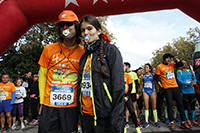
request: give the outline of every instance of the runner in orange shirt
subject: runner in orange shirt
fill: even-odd
[[[6,132],[6,130],[4,126],[5,126],[5,118],[4,113],[6,113],[7,121],[9,129],[8,128],[9,133],[12,133],[13,131],[11,127],[12,118],[11,116],[11,112],[13,108],[13,105],[15,101],[15,95],[16,91],[15,86],[12,82],[9,82],[9,75],[7,74],[3,74],[1,80],[2,78],[2,82],[0,84],[0,107],[1,123],[1,127],[0,132],[3,133],[1,132]]]
[[[172,108],[173,102],[171,101],[175,100],[177,103],[178,110],[180,114],[181,118],[181,128],[186,129],[184,130],[189,130],[190,128],[186,122],[186,120],[184,112],[183,103],[182,98],[180,94],[181,93],[176,80],[174,72],[174,68],[180,67],[184,65],[183,64],[180,59],[179,59],[168,53],[167,53],[163,55],[163,62],[159,65],[156,67],[155,78],[164,94],[166,99],[167,105],[167,109],[168,115],[170,122],[170,130],[174,131],[175,129],[174,120],[173,122]],[[171,58],[175,58],[174,59],[176,63],[171,63]],[[160,81],[159,79],[160,77]]]
[[[59,15],[58,19],[59,19],[55,25],[58,27],[58,33],[60,41],[46,46],[43,51],[39,61],[40,68],[39,75],[39,84],[40,100],[40,104],[42,104],[42,109],[39,120],[39,133],[52,133],[59,132],[63,133],[65,132],[69,133],[73,133],[77,132],[78,126],[78,116],[77,99],[76,97],[78,77],[79,61],[81,57],[84,52],[84,48],[80,45],[79,46],[80,41],[79,34],[79,21],[77,15],[73,11],[69,10],[65,10]]]

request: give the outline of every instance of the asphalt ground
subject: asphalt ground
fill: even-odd
[[[175,125],[176,131],[173,131],[173,132],[169,130],[169,124],[166,124],[162,121],[159,122],[159,123],[161,126],[161,128],[159,128],[155,126],[154,127],[154,123],[153,120],[149,119],[149,127],[147,128],[143,128],[140,130],[144,133],[170,133],[168,132],[177,133],[200,133],[200,127],[195,127],[193,126],[190,131],[186,131],[180,127],[180,123],[176,122],[175,121]],[[20,129],[20,125],[18,125],[16,130],[14,130],[14,133],[38,133],[38,125],[26,125],[26,128],[22,130]],[[127,133],[135,133],[135,129],[134,125],[130,119],[129,126],[128,130],[127,128]],[[196,121],[197,120],[199,124],[200,122],[200,117],[196,117]],[[199,109],[196,113],[196,114],[200,114],[200,110]],[[144,121],[141,125],[142,126],[144,125]],[[178,116],[179,118],[179,115]]]

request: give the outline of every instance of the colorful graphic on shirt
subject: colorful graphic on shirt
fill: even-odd
[[[56,70],[53,70],[53,74],[54,72],[53,76],[53,80],[58,81],[66,82],[67,81],[74,81],[78,79],[78,75],[75,73],[71,73],[71,71],[70,73],[71,69],[69,65],[65,65],[63,62],[61,65],[60,63]]]

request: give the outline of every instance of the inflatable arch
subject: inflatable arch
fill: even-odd
[[[120,14],[140,12],[160,10],[169,9],[174,9],[176,8],[180,10],[191,17],[200,22],[200,0],[0,0],[0,56],[8,49],[27,31],[36,23],[48,22],[57,21],[58,16],[62,10],[67,9],[73,10],[78,16],[80,18],[87,14],[91,14],[95,16],[100,16]]]

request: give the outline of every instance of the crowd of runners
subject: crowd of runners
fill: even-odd
[[[124,62],[120,52],[116,46],[110,44],[109,38],[102,33],[102,29],[99,21],[93,16],[89,15],[82,18],[80,22],[76,14],[70,10],[65,10],[58,16],[58,20],[55,26],[57,27],[59,38],[58,42],[45,46],[38,63],[40,66],[39,75],[33,73],[33,80],[30,79],[32,73],[28,72],[22,77],[17,79],[14,85],[9,78],[9,74],[2,74],[0,86],[0,102],[1,124],[1,133],[6,131],[6,123],[10,133],[16,128],[17,123],[21,123],[21,129],[24,129],[26,124],[39,124],[38,133],[78,133],[78,125],[80,125],[82,133],[124,133],[129,128],[129,117],[134,122],[136,133],[142,133],[141,127],[146,128],[149,126],[149,118],[152,118],[157,128],[161,127],[159,122],[163,121],[169,125],[169,130],[176,131],[174,122],[180,122],[180,127],[188,131],[194,126],[200,126],[195,119],[195,105],[199,99],[200,93],[199,89],[200,81],[200,69],[197,69],[195,73],[187,68],[187,63],[183,60],[168,53],[163,55],[163,59],[161,64],[154,68],[147,62],[142,69],[141,67],[133,71],[129,62]],[[31,120],[27,120],[29,107],[31,110]],[[84,47],[80,45],[82,37],[84,42]],[[177,110],[181,116],[177,118]],[[173,57],[174,62],[170,62]]]

